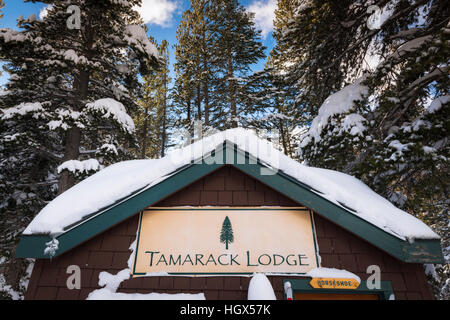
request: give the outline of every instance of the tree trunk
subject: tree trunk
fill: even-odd
[[[148,105],[145,109],[144,120],[144,124],[142,132],[142,143],[141,158],[144,159],[146,158],[147,141],[148,123]]]
[[[282,141],[283,149],[284,149],[284,153],[285,155],[289,155],[289,152],[287,144],[287,136],[286,138],[285,133],[283,125],[282,120],[279,120],[280,132],[281,137]]]
[[[230,108],[232,119],[231,123],[231,127],[234,128],[238,127],[237,116],[237,111],[236,102],[234,80],[229,79],[234,77],[233,63],[231,50],[228,50],[228,66],[229,90]]]
[[[202,121],[201,120],[202,118],[201,103],[201,90],[200,83],[198,83],[197,88],[197,104],[198,120]]]
[[[207,56],[206,37],[205,24],[204,19],[203,21],[202,39],[203,51],[203,71],[204,97],[204,113],[205,125],[208,126],[210,125],[209,112],[209,94],[208,77],[207,78],[208,71]],[[206,18],[203,15],[203,19]]]
[[[79,127],[74,127],[69,129],[66,135],[65,146],[65,151],[63,159],[63,162],[78,159],[79,155],[79,150],[81,142],[81,131]],[[87,97],[89,78],[89,74],[84,71],[80,71],[76,79],[75,83],[78,93],[77,99],[78,101],[77,105],[74,106],[74,111],[79,111],[83,108],[84,102]],[[73,176],[66,170],[61,173],[58,185],[58,195],[62,193],[70,188],[75,184],[75,180]]]
[[[75,94],[74,98],[76,102],[73,106],[73,111],[82,111],[86,102],[88,95],[88,90],[90,74],[87,70],[74,70],[74,88]],[[64,152],[63,162],[70,160],[76,160],[79,156],[79,150],[81,142],[81,130],[77,127],[73,127],[67,133],[65,143],[65,154]],[[84,53],[86,57],[90,58],[90,51],[94,42],[94,30],[89,23],[82,28],[82,32],[85,40],[84,43]],[[58,195],[69,189],[75,184],[75,180],[73,176],[71,176],[67,170],[62,172],[58,185]],[[89,17],[86,21],[90,21]]]
[[[205,100],[204,111],[205,125],[208,126],[210,125],[209,114],[209,99],[208,92],[209,90],[207,81],[204,81],[204,98]]]
[[[161,157],[165,157],[166,133],[166,126],[167,106],[167,73],[164,73],[163,80],[163,87],[164,85],[163,94],[164,94],[163,98],[163,102],[162,109],[163,107],[162,118],[162,125],[161,146]]]
[[[190,97],[187,101],[187,117],[188,125],[190,125],[191,119],[191,102]]]

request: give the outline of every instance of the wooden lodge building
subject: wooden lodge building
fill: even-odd
[[[81,182],[55,199],[41,211],[24,232],[16,252],[16,257],[36,258],[25,299],[113,299],[115,295],[129,295],[129,299],[160,297],[171,298],[167,294],[185,294],[184,298],[229,299],[247,299],[252,273],[264,273],[270,281],[277,299],[434,299],[424,272],[424,263],[443,263],[439,237],[430,228],[414,217],[396,208],[353,177],[333,171],[307,167],[283,155],[268,143],[243,129],[233,129],[199,141],[162,159],[128,161],[111,166]],[[374,287],[366,281],[378,267],[380,283]],[[69,288],[69,278],[79,271],[79,285]],[[338,271],[353,275],[340,277]]]

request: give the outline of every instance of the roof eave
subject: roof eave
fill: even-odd
[[[246,152],[239,149],[231,142],[225,141],[222,147],[196,161],[154,186],[137,193],[125,201],[119,202],[99,215],[90,215],[89,219],[80,223],[58,237],[60,245],[56,255],[57,256],[92,238],[98,234],[131,217],[143,209],[156,203],[225,165],[231,165],[281,193],[289,198],[310,208],[320,215],[400,260],[413,263],[443,263],[444,261],[439,239],[422,240],[418,239],[412,242],[405,241],[396,237],[355,215],[345,208],[331,202],[323,197],[310,187],[283,173],[269,168]],[[22,235],[16,251],[16,257],[41,258],[51,258],[44,255],[45,243],[51,241],[51,235]],[[268,175],[266,170],[272,170],[273,174]]]

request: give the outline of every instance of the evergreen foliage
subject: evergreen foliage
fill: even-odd
[[[278,43],[272,55],[278,66],[287,66],[286,81],[297,88],[296,101],[306,116],[300,125],[310,129],[300,136],[300,159],[311,165],[342,171],[360,178],[376,191],[401,208],[432,224],[443,240],[444,256],[449,257],[448,215],[449,155],[449,134],[448,111],[449,89],[448,67],[449,47],[449,7],[446,1],[421,1],[405,0],[364,2],[360,1],[279,1],[275,35]],[[367,5],[379,5],[383,14],[377,26],[371,20]],[[448,264],[437,268],[440,279],[439,287],[443,287],[449,276]]]
[[[235,0],[228,1],[222,0],[216,1],[192,0],[190,9],[185,12],[178,28],[177,35],[179,43],[176,47],[176,56],[175,69],[177,73],[174,90],[174,100],[180,113],[187,115],[184,124],[192,125],[192,120],[196,119],[203,122],[207,131],[211,127],[221,130],[232,127],[236,127],[246,113],[244,100],[248,99],[243,88],[246,84],[251,65],[264,57],[264,48],[261,42],[260,31],[256,29],[253,20],[253,15],[247,12],[244,7]]]
[[[2,251],[0,255],[10,257],[19,234],[37,212],[58,193],[62,193],[81,179],[112,163],[132,157],[131,148],[136,145],[135,128],[131,115],[137,107],[135,98],[139,91],[138,73],[145,74],[160,63],[156,49],[148,40],[137,12],[133,9],[141,0],[122,1],[94,0],[64,0],[60,1],[45,1],[50,6],[44,19],[38,20],[34,14],[26,19],[18,17],[18,30],[0,28],[0,56],[6,63],[4,69],[10,74],[6,89],[0,97],[0,211],[2,215]],[[23,272],[19,266],[15,272],[13,263],[7,273],[18,290],[18,273]]]
[[[138,142],[137,158],[153,158],[164,157],[166,151],[169,145],[169,129],[173,121],[171,104],[169,101],[169,85],[171,81],[169,74],[169,45],[165,39],[158,45],[154,39],[150,38],[150,40],[157,47],[160,58],[160,67],[149,74],[143,77],[142,96],[139,102],[139,107],[135,116],[136,130],[138,137]]]

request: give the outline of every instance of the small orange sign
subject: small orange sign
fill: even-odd
[[[335,278],[312,278],[311,282],[310,280],[310,284],[313,288],[324,289],[357,289],[360,283],[357,280],[353,279]]]

